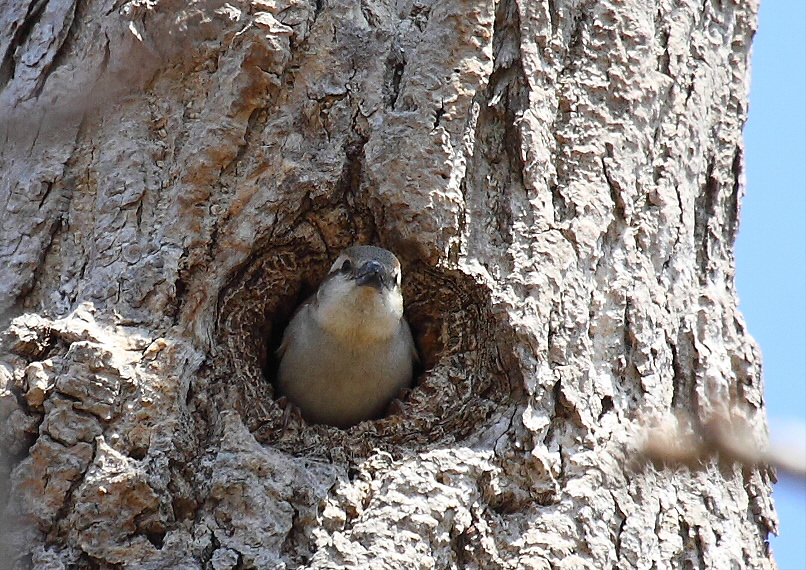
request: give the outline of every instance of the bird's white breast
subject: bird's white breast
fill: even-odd
[[[398,288],[379,290],[370,286],[357,286],[354,281],[336,277],[322,289],[317,297],[316,307],[313,315],[320,327],[335,337],[349,343],[369,343],[390,337],[398,331],[403,312],[402,297]]]

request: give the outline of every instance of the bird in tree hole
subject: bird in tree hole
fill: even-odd
[[[280,359],[277,384],[279,393],[298,409],[306,421],[346,428],[362,421],[381,417],[391,402],[403,391],[411,386],[413,369],[417,356],[409,326],[403,315],[403,300],[401,290],[401,266],[396,256],[386,249],[368,245],[357,245],[348,248],[341,253],[314,295],[304,302],[287,327],[277,353]]]

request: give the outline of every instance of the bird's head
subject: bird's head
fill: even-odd
[[[401,266],[395,255],[387,250],[376,246],[358,245],[345,249],[331,267],[330,272],[318,289],[316,296],[315,317],[321,328],[346,341],[366,343],[388,338],[397,332],[403,313],[403,302],[401,290]]]

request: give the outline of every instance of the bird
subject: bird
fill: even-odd
[[[355,245],[344,250],[338,257],[315,293],[301,305],[287,326],[277,353],[280,360],[276,384],[280,395],[297,407],[303,419],[310,423],[325,424],[345,429],[364,421],[379,418],[398,394],[410,387],[417,354],[410,328],[403,314],[403,300],[401,288],[401,264],[391,251],[373,245]]]

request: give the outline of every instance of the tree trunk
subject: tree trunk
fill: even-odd
[[[711,457],[691,466],[638,462],[650,426],[693,435],[715,417],[728,417],[760,445],[767,439],[759,355],[736,308],[732,250],[743,186],[742,128],[747,112],[748,53],[756,22],[756,2],[522,0],[478,1],[274,0],[183,2],[172,0],[6,0],[0,12],[1,102],[0,213],[0,411],[3,454],[3,561],[12,568],[489,568],[560,569],[775,568],[766,538],[775,528],[770,469]],[[316,287],[339,251],[352,243],[375,243],[395,251],[403,265],[406,308],[423,364],[403,412],[346,430],[285,420],[273,396],[274,350],[295,306]]]

